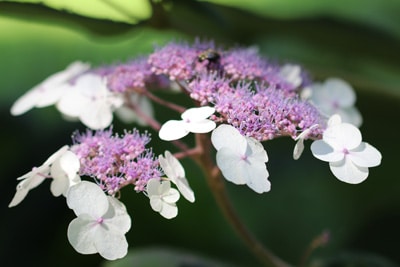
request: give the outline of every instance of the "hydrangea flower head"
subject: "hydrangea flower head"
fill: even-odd
[[[88,64],[78,61],[72,63],[64,70],[56,73],[52,75],[39,84],[22,96],[15,102],[11,108],[11,114],[15,116],[20,115],[31,109],[35,107],[39,108],[49,106],[55,104],[68,89],[68,86],[67,86],[72,79],[88,70],[90,66]]]
[[[311,150],[314,156],[320,160],[329,162],[330,169],[337,178],[342,181],[353,184],[357,184],[362,182],[368,177],[369,171],[368,167],[374,167],[380,165],[381,159],[382,157],[380,152],[374,147],[369,144],[362,141],[362,137],[360,131],[352,124],[340,122],[338,115],[334,115],[328,124],[328,128],[324,131],[322,140],[317,140],[312,143]]]
[[[212,131],[216,126],[215,122],[206,118],[210,117],[215,111],[215,109],[211,107],[205,106],[206,107],[191,108],[183,112],[181,116],[182,120],[170,120],[163,124],[159,132],[160,139],[167,141],[176,140],[181,138],[185,136],[191,132],[194,133],[206,133]]]
[[[147,133],[141,135],[136,129],[121,136],[112,134],[112,129],[100,130],[95,132],[89,131],[82,133],[76,133],[73,137],[74,145],[71,149],[78,157],[81,163],[80,176],[88,176],[96,179],[101,186],[108,194],[113,195],[123,187],[132,184],[137,192],[144,191],[148,180],[155,177],[161,178],[161,173],[158,162],[154,157],[152,151],[146,148],[146,144],[151,140]]]
[[[106,259],[111,260],[122,258],[127,254],[128,244],[125,237],[125,233],[128,232],[131,226],[131,219],[126,210],[125,206],[115,198],[110,196],[106,196],[102,190],[94,183],[85,181],[71,187],[67,194],[67,201],[68,207],[72,209],[77,217],[68,225],[68,240],[75,250],[82,254],[91,254],[98,253]]]
[[[265,164],[268,160],[267,153],[260,142],[252,138],[242,136],[238,130],[231,126],[223,124],[217,127],[212,133],[211,142],[217,150],[216,158],[218,167],[221,169],[223,175],[227,180],[237,184],[246,184],[257,193],[269,192],[270,188],[270,183],[268,179],[269,174]]]
[[[33,170],[18,178],[18,180],[22,180],[17,186],[15,195],[9,205],[9,207],[13,207],[19,204],[26,196],[30,190],[38,186],[47,178],[53,178],[50,189],[54,196],[65,195],[69,187],[80,181],[80,177],[76,174],[79,170],[79,162],[76,155],[70,151],[68,151],[68,146],[64,146],[50,156],[41,166],[33,168]]]

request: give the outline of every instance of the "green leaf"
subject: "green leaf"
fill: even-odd
[[[360,23],[381,29],[394,35],[400,38],[400,1],[394,0],[382,0],[378,1],[372,0],[301,0],[250,0],[246,1],[240,0],[202,0],[213,3],[238,8],[261,16],[282,19],[290,19],[310,17],[332,17]]]
[[[129,267],[133,266],[148,267],[229,267],[227,266],[234,267],[235,265],[224,263],[207,258],[200,255],[195,254],[180,250],[167,248],[146,248],[140,249],[131,250],[126,257],[120,260],[115,261],[111,262],[105,262],[102,267]]]
[[[132,1],[120,0],[98,0],[84,1],[70,0],[72,1],[58,0],[12,0],[4,2],[29,3],[44,5],[54,9],[76,14],[83,16],[99,19],[105,19],[114,21],[130,23],[131,24],[135,24],[142,20],[150,18],[152,14],[152,11],[150,1],[146,0],[136,0]]]
[[[41,22],[18,20],[0,16],[0,30],[2,38],[0,40],[0,48],[2,52],[0,66],[0,73],[7,73],[0,81],[0,104],[10,106],[18,97],[50,75],[65,68],[70,63],[77,60],[89,62],[94,67],[105,64],[111,64],[118,61],[123,62],[152,52],[156,44],[160,45],[174,39],[185,39],[185,35],[172,31],[161,31],[144,27],[138,27],[124,34],[105,38],[97,35],[92,35],[78,27],[74,28],[61,25],[54,25],[50,22],[46,23]]]

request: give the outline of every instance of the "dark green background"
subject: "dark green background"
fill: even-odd
[[[10,106],[19,96],[49,75],[61,69],[74,60],[90,61],[94,66],[127,60],[150,52],[155,44],[161,44],[173,40],[193,40],[196,36],[212,39],[227,47],[238,44],[258,46],[263,54],[283,62],[297,62],[307,67],[316,80],[338,75],[353,84],[358,96],[357,105],[364,117],[364,123],[361,128],[364,140],[377,147],[384,156],[381,166],[370,169],[370,177],[361,185],[351,185],[340,182],[330,173],[328,165],[313,158],[308,148],[298,162],[291,158],[294,142],[288,139],[275,140],[265,143],[270,160],[267,165],[272,183],[272,191],[260,196],[244,186],[227,185],[232,200],[249,228],[271,249],[287,261],[296,264],[310,241],[324,230],[330,230],[331,241],[313,254],[312,263],[317,266],[390,266],[386,260],[400,264],[400,194],[398,164],[400,147],[398,127],[400,85],[400,25],[396,14],[400,14],[400,5],[395,1],[381,1],[377,9],[375,1],[327,1],[324,8],[316,1],[305,1],[301,9],[291,0],[282,0],[275,13],[270,1],[254,1],[262,9],[256,14],[243,7],[237,9],[206,2],[186,1],[172,1],[168,11],[158,7],[152,17],[136,25],[104,19],[94,19],[34,5],[24,5],[0,1],[0,69],[1,155],[2,185],[1,189],[0,252],[1,266],[99,266],[103,260],[97,255],[84,256],[76,253],[67,241],[66,228],[75,215],[65,206],[65,198],[52,198],[48,182],[31,192],[21,204],[11,209],[7,207],[15,192],[16,178],[43,162],[49,155],[65,144],[70,144],[70,135],[76,129],[83,129],[82,124],[64,122],[54,107],[33,110],[19,117],[12,117],[9,112]],[[183,199],[178,202],[179,216],[171,221],[152,211],[145,196],[126,189],[122,193],[122,198],[133,219],[133,226],[127,236],[132,251],[153,247],[170,247],[241,266],[259,266],[257,262],[237,237],[219,212],[198,168],[189,161],[184,160],[187,176],[196,194],[196,202],[192,205]],[[170,146],[153,135],[152,145],[157,155]],[[162,122],[175,115],[157,107],[156,114]],[[164,95],[189,107],[191,103],[181,96]],[[123,130],[123,125],[116,120],[115,130]],[[194,262],[190,266],[210,266]],[[357,265],[345,265],[344,262],[358,262]]]

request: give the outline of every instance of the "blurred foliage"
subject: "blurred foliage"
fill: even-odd
[[[192,40],[196,37],[209,38],[226,47],[237,45],[257,45],[263,54],[281,62],[297,62],[305,66],[316,79],[323,79],[329,76],[339,76],[353,84],[359,96],[357,103],[365,122],[361,129],[364,139],[377,147],[383,154],[383,165],[372,169],[368,181],[356,186],[341,183],[330,174],[328,166],[314,159],[307,150],[299,161],[292,161],[293,142],[285,139],[268,142],[266,146],[270,159],[268,166],[273,187],[271,192],[261,195],[254,194],[248,188],[227,184],[230,195],[241,216],[258,237],[280,256],[290,262],[297,263],[310,241],[324,230],[330,230],[331,239],[327,246],[316,250],[310,262],[319,266],[378,266],[375,261],[400,263],[398,252],[400,213],[400,197],[397,171],[399,146],[395,126],[399,112],[400,78],[399,1],[363,1],[359,0],[337,1],[296,0],[234,1],[165,1],[161,3],[149,2],[152,16],[146,19],[149,13],[126,17],[136,11],[127,5],[120,15],[111,5],[105,15],[98,13],[93,3],[104,5],[107,1],[92,1],[89,8],[80,4],[81,10],[59,8],[31,3],[23,4],[18,1],[0,1],[0,104],[3,144],[0,152],[4,183],[0,193],[2,218],[0,222],[0,255],[5,266],[98,266],[103,260],[97,255],[86,256],[77,254],[67,242],[66,229],[74,214],[66,207],[64,198],[52,198],[46,183],[31,192],[23,203],[12,209],[6,208],[15,191],[16,178],[40,163],[61,146],[70,142],[70,134],[76,129],[83,129],[81,124],[63,122],[54,108],[37,109],[19,117],[9,116],[9,108],[16,98],[48,76],[77,59],[90,62],[95,66],[123,61],[151,52],[155,44],[162,44],[172,40]],[[187,159],[183,163],[196,194],[196,203],[179,202],[179,216],[169,222],[152,211],[145,197],[125,190],[121,196],[133,218],[133,226],[128,236],[132,253],[125,261],[136,260],[150,251],[139,248],[152,246],[173,247],[178,249],[162,255],[176,258],[197,255],[234,263],[240,266],[259,266],[257,262],[223,219],[198,168]],[[171,145],[159,141],[154,133],[152,145],[156,153],[160,153]],[[162,122],[176,114],[157,107],[156,114]],[[189,105],[184,96],[166,95],[164,97]],[[213,261],[206,263],[199,260],[185,266],[213,266]],[[116,120],[114,129],[121,130],[123,125]],[[53,1],[61,3],[77,3],[78,1]],[[124,264],[117,261],[106,266]],[[114,3],[136,3],[122,0]],[[365,265],[353,265],[357,260]],[[136,18],[141,18],[140,23],[134,24]],[[185,251],[199,252],[194,254]]]

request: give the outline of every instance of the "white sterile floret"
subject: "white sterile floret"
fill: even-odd
[[[180,199],[180,195],[178,191],[170,186],[171,185],[169,181],[160,181],[155,178],[153,178],[148,181],[146,189],[147,190],[147,194],[150,200],[150,204],[153,210],[160,213],[164,218],[171,219],[177,216],[178,212],[178,207],[177,209],[176,202]]]
[[[165,151],[165,157],[159,154],[159,163],[165,174],[169,179],[169,180],[175,184],[182,195],[189,201],[193,203],[195,201],[195,197],[193,191],[190,187],[188,182],[185,176],[185,171],[183,167],[180,163],[169,151]]]
[[[304,149],[304,141],[308,136],[310,134],[311,130],[319,126],[318,124],[314,124],[309,128],[305,130],[295,138],[296,143],[293,152],[293,157],[295,160],[299,159]]]
[[[170,120],[163,124],[159,132],[160,139],[167,141],[177,140],[185,136],[191,132],[194,133],[206,133],[212,131],[216,126],[215,122],[206,118],[210,117],[215,111],[214,108],[206,106],[203,107],[195,108],[191,108],[183,112],[181,116],[182,120]]]
[[[68,207],[72,209],[77,217],[69,224],[67,233],[69,242],[78,253],[85,254],[91,254],[98,253],[106,259],[111,260],[122,258],[127,254],[128,244],[125,235],[129,230],[131,226],[131,219],[127,212],[125,207],[120,201],[115,198],[110,196],[106,196],[97,184],[87,181],[83,181],[71,187],[67,193],[67,201]]]
[[[66,85],[67,85],[69,81],[78,75],[86,71],[90,68],[90,65],[78,61],[72,63],[64,70],[59,72],[52,75],[23,95],[15,102],[11,108],[11,114],[15,116],[20,115],[35,107],[40,108],[52,105],[56,103],[65,92],[67,89]]]
[[[72,118],[79,118],[82,123],[94,130],[106,128],[111,124],[113,117],[113,111],[123,105],[123,96],[112,92],[108,90],[105,78],[92,73],[88,73],[79,77],[73,85],[70,85],[68,91],[64,94],[56,105],[59,111],[65,115]]]
[[[148,126],[147,122],[141,117],[137,115],[137,113],[128,106],[122,105],[124,106],[122,106],[115,110],[115,113],[120,120],[127,124],[136,122],[138,125],[143,126]],[[154,116],[154,110],[152,105],[148,98],[142,95],[138,94],[130,94],[129,99],[133,105],[137,106],[137,107],[142,113],[147,115],[148,117],[153,118]]]
[[[311,150],[315,157],[323,161],[329,162],[330,168],[333,173],[339,180],[352,184],[357,184],[363,182],[367,177],[369,173],[369,167],[374,167],[380,165],[381,159],[382,157],[380,152],[374,147],[362,141],[362,137],[358,128],[351,124],[341,122],[338,116],[333,116],[328,123],[328,128],[324,131],[322,140],[317,140],[312,143]]]
[[[286,64],[280,68],[280,75],[284,78],[286,82],[293,86],[293,88],[296,88],[301,85],[302,81],[301,72],[301,67],[298,65],[290,64]]]
[[[16,179],[22,180],[17,186],[15,195],[9,205],[11,207],[18,205],[26,196],[30,190],[38,186],[47,178],[53,178],[50,188],[52,193],[54,196],[65,195],[69,187],[80,181],[80,177],[77,175],[80,165],[77,156],[70,151],[68,151],[68,146],[64,146],[48,158],[41,166],[33,168],[33,170]]]
[[[227,180],[237,184],[246,184],[257,193],[269,192],[271,184],[268,179],[269,174],[266,167],[266,162],[269,160],[267,154],[262,144],[253,138],[242,136],[238,130],[232,126],[223,124],[216,128],[213,132],[211,138],[212,143],[217,150],[216,159],[218,167],[221,169],[223,175]]]
[[[348,83],[343,80],[336,78],[329,78],[323,83],[318,83],[314,84],[310,87],[312,91],[310,101],[317,107],[320,112],[328,118],[334,114],[338,114],[342,117],[343,122],[350,123],[358,127],[362,124],[362,117],[360,113],[356,107],[354,107],[356,99],[355,93],[352,87]]]

